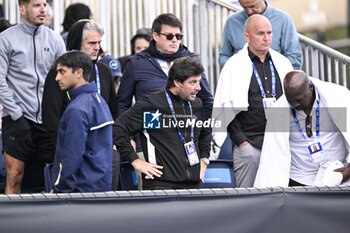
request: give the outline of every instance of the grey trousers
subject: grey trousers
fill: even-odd
[[[253,187],[254,182],[259,164],[260,158],[261,150],[254,147],[250,144],[249,143],[241,147],[239,147],[235,145],[233,149],[233,161],[234,175],[235,173],[237,187]]]

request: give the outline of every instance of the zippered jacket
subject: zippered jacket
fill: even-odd
[[[34,26],[24,20],[16,26],[11,27],[0,34],[0,102],[3,106],[3,117],[10,115],[13,120],[18,120],[22,115],[33,122],[42,123],[41,108],[41,104],[45,79],[48,72],[52,66],[56,58],[65,53],[65,45],[60,35],[47,27],[43,26]]]
[[[163,166],[163,175],[159,178],[155,177],[155,179],[167,182],[188,183],[199,183],[200,164],[190,166],[184,147],[184,143],[180,138],[177,127],[174,127],[174,122],[164,90],[146,96],[142,98],[131,108],[118,117],[116,122],[117,128],[117,147],[119,152],[123,156],[131,163],[138,157],[130,143],[130,136],[140,132],[141,137],[142,147],[146,161]],[[179,129],[186,142],[191,141],[191,125],[186,125],[191,119],[191,112],[188,103],[181,100],[181,98],[172,94],[168,89],[167,91],[172,101],[178,122],[184,122],[184,126],[179,125]],[[196,124],[193,129],[194,135],[193,141],[199,158],[209,158],[210,144],[211,137],[208,128]],[[203,107],[200,99],[196,98],[191,104],[195,122],[201,122],[205,119]],[[158,112],[162,114],[158,119],[160,128],[156,128],[157,124],[157,120],[153,121],[148,114]],[[154,129],[150,128],[144,131],[144,126],[148,126],[149,123],[153,125]]]
[[[113,120],[107,104],[104,100],[97,92],[96,84],[92,82],[69,91],[72,101],[68,106],[63,115],[59,127],[57,144],[52,173],[52,183],[56,192],[88,192],[111,191],[112,173],[112,128]]]

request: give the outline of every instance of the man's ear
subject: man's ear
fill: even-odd
[[[313,91],[314,90],[314,86],[311,82],[310,80],[309,87],[310,91]]]
[[[244,34],[245,41],[246,40],[249,44],[249,35],[246,31]]]
[[[24,16],[26,13],[25,9],[25,5],[23,4],[19,6],[19,10],[22,16]]]
[[[180,81],[176,80],[174,80],[174,83],[176,87],[181,88],[182,88],[182,83]]]
[[[152,32],[152,36],[155,41],[157,42],[159,39],[159,34],[156,32]]]
[[[77,79],[83,78],[83,69],[81,68],[79,68],[75,70],[74,74]]]

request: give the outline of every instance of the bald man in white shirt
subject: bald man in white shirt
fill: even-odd
[[[273,107],[276,110],[271,112],[267,118],[267,123],[261,158],[257,175],[254,186],[258,187],[316,185],[337,185],[350,179],[350,162],[349,146],[350,142],[349,125],[350,99],[350,91],[344,87],[309,77],[302,71],[292,71],[287,74],[284,81],[284,85],[285,95],[280,98]],[[328,173],[327,168],[332,168]]]

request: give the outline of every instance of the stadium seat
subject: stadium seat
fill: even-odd
[[[232,142],[228,135],[220,149],[220,152],[217,160],[211,160],[209,165],[206,171],[204,182],[201,186],[203,188],[232,188],[236,187],[236,182],[233,170]]]
[[[50,192],[52,188],[51,177],[51,169],[53,165],[54,164],[47,164],[44,169],[45,186],[45,192]]]
[[[233,165],[232,160],[225,160],[219,159],[217,160],[212,160],[207,168],[204,179],[204,183],[201,184],[201,188],[234,188],[236,187],[236,183],[234,174],[233,169]]]
[[[130,163],[126,161],[125,161],[121,163],[120,168],[120,180],[119,178],[120,185],[120,189],[123,190],[136,190],[138,189],[137,185],[137,181],[136,176],[134,169]]]
[[[231,161],[233,160],[232,151],[232,142],[229,136],[230,135],[228,135],[220,149],[220,153],[219,154],[218,159],[224,160]]]

